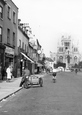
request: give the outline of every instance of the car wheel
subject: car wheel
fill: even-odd
[[[23,85],[23,87],[27,89],[28,87],[29,89],[28,81],[26,81]]]

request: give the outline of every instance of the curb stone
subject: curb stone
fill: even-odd
[[[10,94],[6,96],[1,99],[0,98],[0,102],[2,102],[4,98],[5,99],[6,99],[12,95],[16,93],[22,89],[24,88],[22,87],[12,93],[10,93]]]
[[[22,87],[20,87],[20,88],[13,92],[7,95],[0,99],[0,103],[1,102],[5,99],[6,99],[12,95],[16,93],[22,89],[24,88]],[[40,74],[41,76],[45,76],[45,74]],[[1,87],[0,86],[0,88],[1,88]]]

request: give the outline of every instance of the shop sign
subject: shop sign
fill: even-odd
[[[7,46],[6,45],[5,53],[11,54],[14,55],[14,49]]]

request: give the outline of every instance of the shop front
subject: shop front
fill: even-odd
[[[24,68],[28,68],[29,69],[31,74],[35,73],[34,72],[34,63],[35,63],[32,59],[22,52],[20,52],[23,57],[22,60],[23,58],[22,63],[25,63],[21,65],[25,66],[24,67]]]
[[[5,55],[4,57],[5,51],[5,46],[1,44],[0,45],[0,81],[2,79],[2,75],[1,72],[4,67],[4,59]]]
[[[10,47],[6,46],[5,53],[5,67],[7,68],[9,64],[13,64],[14,67],[14,49]]]

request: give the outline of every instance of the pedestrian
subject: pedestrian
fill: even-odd
[[[76,67],[75,71],[76,75],[78,71]]]
[[[53,80],[55,83],[56,79],[57,71],[56,66],[53,65],[52,73],[53,77]]]
[[[19,86],[22,87],[22,86],[25,81],[26,80],[28,80],[26,78],[27,76],[29,80],[30,72],[28,68],[27,68],[23,70],[23,77],[22,78]]]
[[[10,64],[6,70],[7,76],[7,81],[10,81],[12,76],[12,71],[11,66]]]

